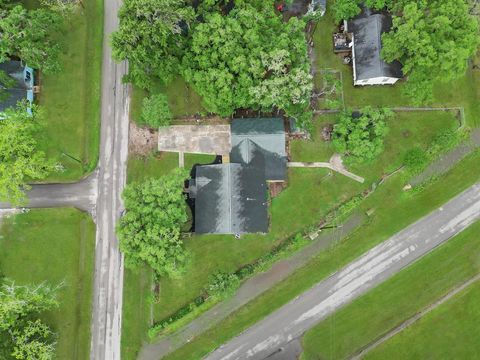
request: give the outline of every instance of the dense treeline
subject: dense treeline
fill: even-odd
[[[202,1],[194,8],[186,0],[127,0],[120,12],[120,29],[112,35],[113,56],[118,60],[128,60],[130,67],[126,80],[147,90],[157,81],[170,82],[174,76],[182,75],[203,98],[205,109],[227,117],[237,109],[246,108],[271,111],[273,107],[284,110],[286,114],[296,118],[303,124],[308,124],[312,114],[308,111],[313,84],[304,33],[305,22],[294,17],[285,23],[280,15],[275,13],[274,1]]]

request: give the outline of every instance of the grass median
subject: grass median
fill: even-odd
[[[479,359],[480,351],[478,347],[478,335],[480,331],[480,308],[478,299],[480,298],[480,283],[477,281],[459,294],[428,314],[413,325],[377,348],[367,355],[364,359],[390,359],[394,360],[417,359]]]

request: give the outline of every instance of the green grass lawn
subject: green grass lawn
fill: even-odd
[[[391,130],[386,139],[385,153],[376,163],[363,165],[356,170],[359,174],[367,178],[366,184],[360,184],[338,174],[331,174],[327,169],[289,169],[288,186],[280,195],[273,199],[270,208],[270,232],[266,235],[253,234],[244,236],[238,241],[232,236],[211,235],[193,236],[184,242],[191,256],[185,275],[178,279],[162,279],[160,283],[160,301],[153,306],[152,320],[149,314],[143,321],[143,325],[139,325],[138,316],[135,325],[132,319],[124,321],[137,327],[137,338],[131,335],[124,336],[124,358],[134,359],[138,346],[145,335],[141,330],[148,326],[151,320],[158,321],[171,314],[200,294],[206,285],[211,274],[219,270],[231,272],[243,265],[254,261],[284,239],[317,223],[336,206],[369,187],[372,181],[378,181],[384,173],[401,165],[405,151],[415,143],[420,143],[427,147],[437,133],[443,129],[456,126],[455,118],[451,113],[441,112],[435,116],[423,118],[424,114],[415,113],[401,114],[391,122]],[[178,166],[178,154],[162,153],[157,157],[153,156],[146,158],[130,158],[128,174],[129,181],[138,180],[144,177],[161,175]],[[331,115],[318,119],[315,133],[311,141],[295,141],[292,145],[293,160],[300,161],[329,160],[318,157],[317,148],[326,155],[326,145],[319,136],[322,123],[334,121]],[[141,279],[141,273],[137,279],[134,275],[126,277],[126,291],[133,293],[148,294],[151,285]],[[138,312],[143,313],[148,306],[137,299],[132,299],[138,308]],[[126,334],[132,334],[132,330],[128,329]],[[409,129],[408,135],[402,135]]]
[[[202,358],[204,355],[253,324],[343,266],[347,264],[365,252],[439,206],[452,197],[470,185],[480,180],[480,153],[476,152],[463,161],[451,171],[440,181],[434,183],[422,192],[414,194],[406,194],[402,192],[403,182],[401,176],[396,176],[389,179],[371,196],[361,204],[361,211],[374,210],[368,222],[348,237],[331,248],[319,254],[306,266],[299,270],[285,281],[269,290],[227,318],[213,329],[209,330],[166,358],[182,360]]]
[[[480,350],[478,345],[480,330],[480,308],[478,299],[480,299],[480,284],[477,282],[420,320],[412,326],[380,346],[367,355],[365,359],[397,359],[401,360],[414,359],[476,359],[480,358]]]
[[[353,87],[353,74],[352,67],[342,63],[342,58],[333,53],[332,42],[332,33],[339,31],[333,20],[332,1],[328,1],[326,15],[319,21],[314,34],[314,56],[317,70],[329,68],[342,71],[345,102],[347,107],[380,106],[412,106],[411,101],[402,95],[403,80],[394,85]],[[474,71],[469,69],[464,76],[452,82],[435,84],[434,99],[431,106],[440,107],[464,107],[467,124],[473,127],[480,126],[480,104],[479,100],[480,71]],[[317,71],[315,81],[316,85],[321,83],[321,74]]]
[[[442,296],[450,290],[480,272],[480,263],[477,250],[480,246],[480,222],[475,224],[420,260],[334,314],[306,333],[303,340],[304,350],[303,359],[342,359],[350,356]],[[386,344],[395,342],[397,346],[381,346],[372,358],[379,359],[392,358],[396,359],[455,358],[470,359],[475,357],[463,356],[452,350],[463,348],[475,348],[473,334],[480,331],[479,321],[475,322],[469,315],[480,317],[480,302],[470,308],[473,313],[456,314],[457,322],[466,325],[463,331],[459,326],[450,328],[449,321],[445,321],[444,327],[446,331],[442,331],[436,326],[431,327],[429,334],[417,334],[414,341],[405,341],[405,336],[399,334]],[[447,348],[453,356],[448,356],[441,350]],[[449,341],[448,337],[454,335],[457,341]],[[410,329],[404,333],[412,335]]]
[[[59,291],[60,308],[46,314],[45,319],[58,335],[57,358],[62,359],[82,360],[89,358],[90,342],[90,329],[94,258],[95,234],[95,226],[88,215],[73,209],[66,208],[62,209],[51,209],[33,210],[26,214],[22,214],[2,220],[0,227],[0,271],[7,277],[12,279],[19,284],[36,284],[46,281],[53,285],[64,281],[66,286]]]
[[[414,146],[422,146],[425,150],[441,129],[455,128],[459,126],[459,122],[455,117],[455,113],[447,111],[437,111],[433,112],[400,112],[395,114],[394,118],[388,121],[389,133],[386,138],[384,151],[374,163],[354,165],[348,168],[371,181],[377,180],[382,174],[392,172],[401,166],[406,152]],[[315,117],[311,141],[299,140],[292,140],[291,145],[292,161],[303,161],[307,162],[328,161],[335,151],[331,143],[323,140],[321,134],[324,127],[328,124],[334,124],[338,115],[329,114]]]
[[[177,77],[169,84],[165,86],[157,83],[152,90],[151,93],[165,93],[167,96],[171,112],[174,117],[179,117],[193,115],[197,113],[204,113],[205,111],[201,103],[202,99],[181,77]],[[150,94],[148,91],[135,87],[133,89],[131,103],[131,118],[134,120],[139,118],[141,114],[141,108],[143,99]]]
[[[64,30],[58,35],[58,40],[62,45],[64,50],[60,58],[62,69],[58,74],[40,74],[41,93],[37,96],[37,102],[45,109],[47,118],[45,133],[40,140],[41,145],[46,151],[49,156],[56,158],[63,164],[65,171],[52,174],[46,181],[70,181],[78,179],[94,169],[97,163],[99,146],[100,102],[100,93],[103,27],[103,0],[85,0],[77,13],[67,20]],[[35,6],[31,0],[28,6]]]

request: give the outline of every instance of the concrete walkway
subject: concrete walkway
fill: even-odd
[[[323,232],[310,244],[289,258],[279,261],[270,269],[251,278],[244,283],[232,298],[218,304],[184,327],[177,332],[164,338],[157,343],[149,344],[145,344],[142,348],[138,360],[157,360],[169,353],[179,348],[192,339],[220,322],[233,312],[257,297],[264,292],[288,277],[295,271],[305,265],[320,252],[330,247],[345,237],[362,224],[365,218],[362,214],[355,214],[339,228]]]
[[[341,158],[340,154],[333,154],[329,162],[288,162],[287,166],[291,168],[327,168],[333,171],[337,172],[354,180],[358,182],[363,183],[364,182],[364,178],[350,172],[346,169]]]
[[[259,360],[282,351],[288,343],[300,337],[303,333],[323,320],[345,305],[362,295],[459,233],[480,219],[480,183],[477,183],[435,211],[404,229],[386,241],[376,246],[340,270],[336,272],[239,335],[210,354],[206,359],[213,360],[238,360],[242,359]]]
[[[476,282],[480,280],[480,274],[477,275],[460,285],[456,287],[450,291],[445,295],[418,313],[390,331],[380,338],[360,351],[350,358],[352,360],[358,360],[362,358],[366,354],[391,338],[399,333],[419,320],[423,317],[461,292]]]

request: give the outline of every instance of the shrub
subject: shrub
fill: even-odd
[[[150,127],[155,128],[161,127],[169,125],[172,119],[172,115],[170,111],[167,97],[163,94],[155,94],[144,99],[142,105],[141,121],[138,123],[141,125],[146,125]]]
[[[240,285],[240,279],[236,274],[232,273],[226,273],[220,271],[210,276],[209,283],[207,287],[207,291],[210,296],[214,296],[223,297],[227,296],[233,293]]]

